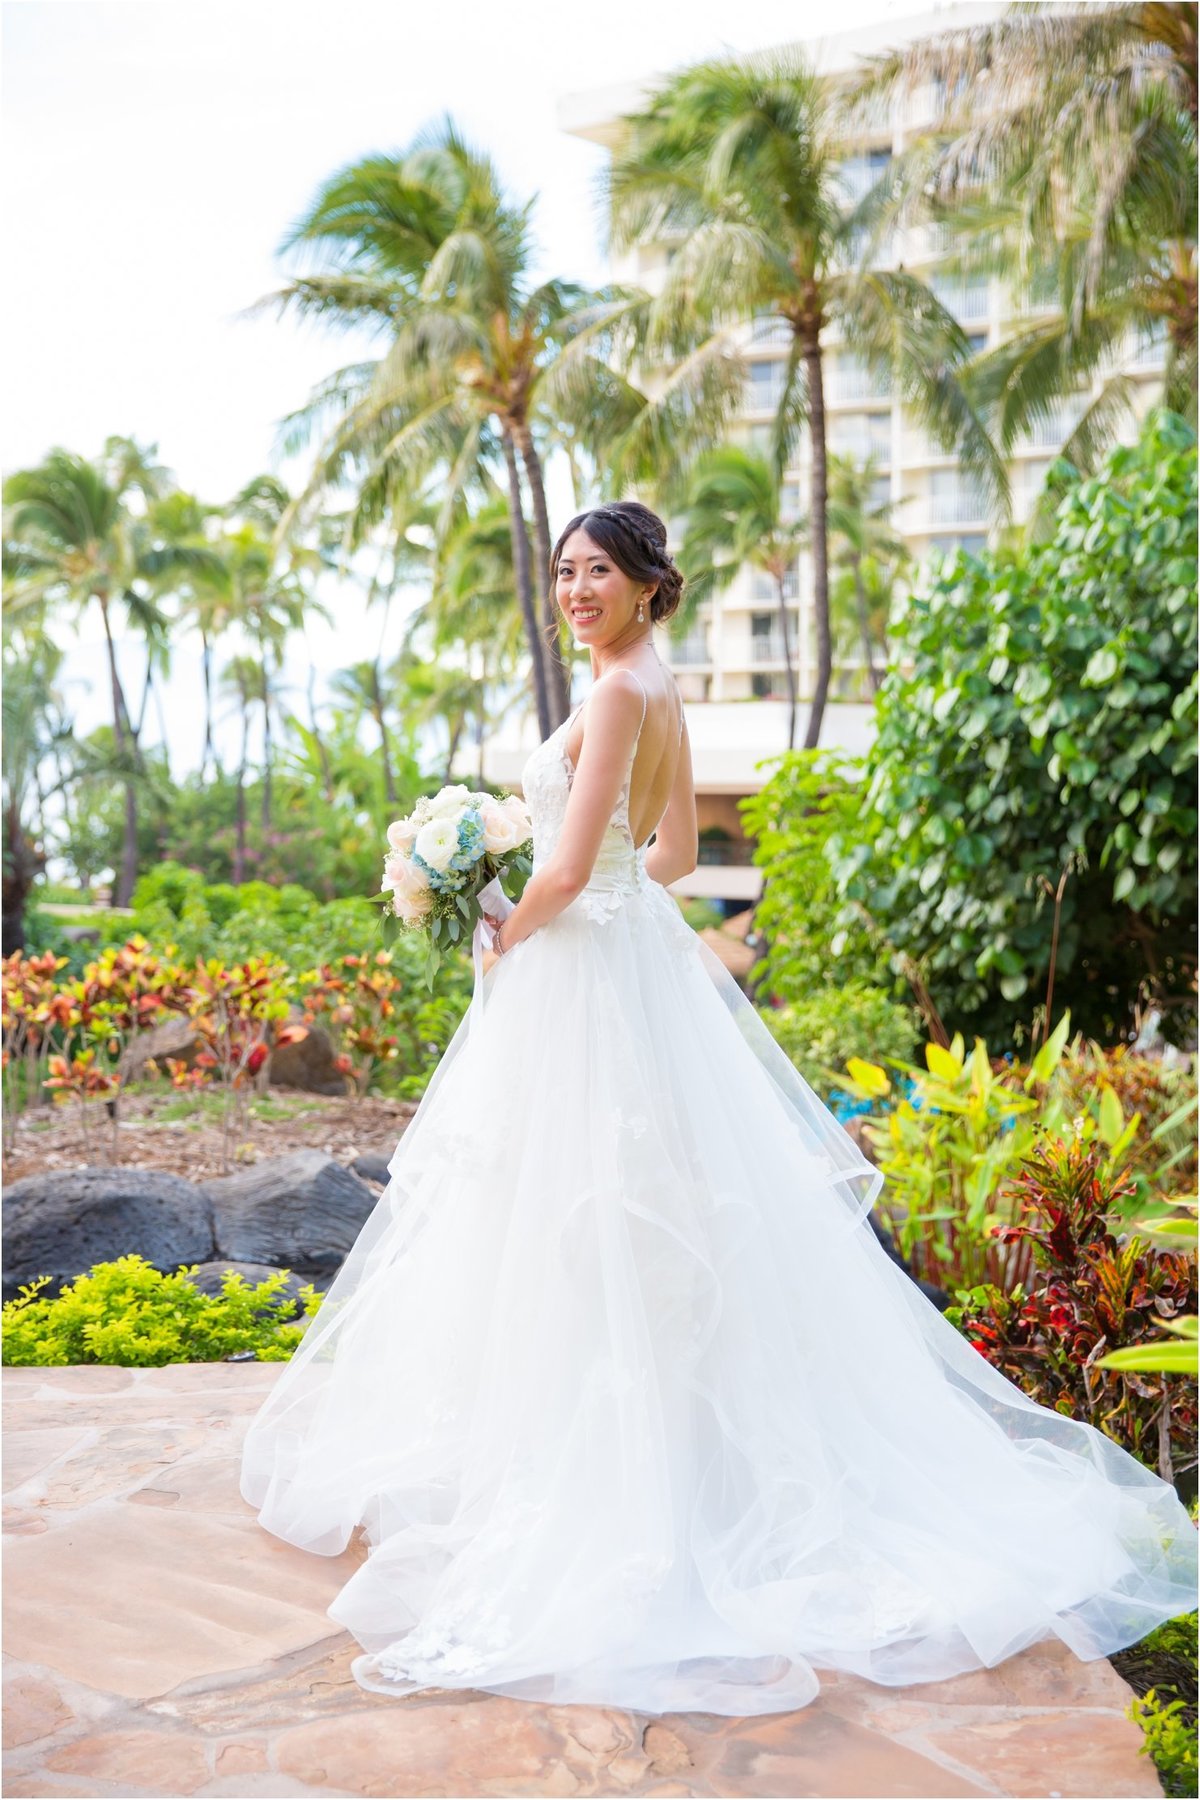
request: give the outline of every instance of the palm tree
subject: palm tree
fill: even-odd
[[[386,336],[384,356],[339,370],[288,423],[287,449],[304,444],[317,424],[332,420],[302,503],[351,476],[356,481],[355,540],[360,540],[435,466],[441,473],[444,498],[437,526],[444,536],[465,499],[486,495],[498,462],[507,501],[514,580],[524,626],[539,726],[544,736],[567,714],[569,690],[560,619],[549,586],[550,534],[540,438],[563,410],[573,406],[602,432],[629,420],[641,400],[605,366],[604,351],[636,302],[616,293],[596,295],[559,280],[530,284],[529,206],[506,201],[492,160],[469,147],[448,118],[397,157],[371,156],[348,166],[326,183],[280,247],[319,249],[333,265],[331,273],[297,278],[261,303],[347,327],[367,325]],[[532,548],[521,473],[532,513]]]
[[[460,649],[475,672],[470,689],[470,708],[475,720],[478,783],[485,781],[485,744],[488,728],[500,721],[520,697],[513,680],[518,666],[522,636],[511,562],[506,553],[506,509],[502,496],[497,496],[473,513],[463,516],[440,546],[430,598],[410,615],[406,637],[408,645],[427,640],[435,656],[451,649]]]
[[[201,638],[204,699],[204,735],[199,775],[202,781],[211,761],[216,761],[213,733],[213,645],[230,627],[233,616],[229,571],[217,552],[209,531],[210,522],[219,519],[219,509],[201,502],[196,496],[177,489],[159,498],[152,507],[153,526],[163,537],[175,543],[206,547],[214,551],[214,562],[176,584],[176,592],[181,622],[191,622]]]
[[[24,632],[20,645],[6,644],[4,655],[0,749],[0,774],[2,778],[3,841],[2,955],[25,948],[24,917],[32,887],[46,864],[44,803],[47,797],[38,772],[49,745],[48,717],[55,702],[53,684],[63,657],[39,629]]]
[[[880,566],[894,570],[908,561],[908,549],[890,525],[891,502],[873,503],[872,494],[878,471],[873,458],[859,465],[844,457],[829,457],[829,523],[833,564],[847,569],[853,601],[858,639],[872,694],[878,693],[883,678],[875,663],[868,586],[872,571]]]
[[[698,464],[687,500],[681,556],[693,608],[711,593],[724,589],[748,566],[766,573],[775,585],[779,615],[780,649],[789,693],[788,748],[794,748],[797,705],[797,679],[789,637],[788,577],[794,574],[797,557],[807,534],[805,523],[784,519],[779,479],[767,461],[735,445],[713,451]]]
[[[119,670],[114,631],[114,608],[122,606],[128,619],[163,640],[162,616],[153,602],[176,580],[213,565],[211,550],[166,541],[156,535],[151,521],[130,511],[130,495],[146,495],[150,483],[141,458],[132,455],[128,440],[110,440],[105,452],[115,473],[111,481],[101,465],[57,447],[35,468],[15,472],[5,483],[4,494],[8,508],[6,610],[18,612],[27,607],[70,608],[79,624],[93,602],[99,609],[104,633],[116,753],[125,795],[124,839],[115,903],[127,906],[137,879],[137,781],[140,765],[137,729],[131,717]],[[148,655],[162,654],[156,644],[149,644]]]
[[[261,702],[263,713],[262,831],[270,830],[272,803],[273,738],[272,727],[278,681],[288,637],[315,616],[329,621],[329,610],[307,589],[295,567],[279,569],[279,545],[288,541],[280,532],[289,510],[291,496],[274,476],[262,475],[249,482],[234,499],[229,510],[237,524],[225,537],[222,552],[229,576],[232,614],[254,645],[261,670]],[[297,549],[293,563],[307,561]]]
[[[782,331],[787,351],[770,440],[777,476],[787,468],[804,426],[811,442],[809,528],[818,665],[805,747],[818,744],[832,666],[829,608],[825,372],[826,339],[832,328],[871,371],[892,380],[919,421],[961,461],[993,500],[1008,506],[1007,473],[956,376],[970,349],[959,324],[917,276],[857,261],[886,191],[886,179],[860,195],[847,153],[836,89],[796,54],[743,61],[709,61],[673,76],[624,124],[609,175],[614,247],[626,250],[645,240],[671,242],[677,252],[646,322],[648,353],[660,359],[676,340],[691,345],[701,324],[735,357],[734,331],[755,315]]]
[[[234,698],[241,723],[241,742],[236,781],[235,846],[232,876],[234,885],[240,885],[246,878],[247,853],[246,782],[251,711],[256,704],[266,709],[269,701],[263,660],[252,656],[240,655],[231,658],[221,671],[221,687]]]
[[[1004,449],[1023,426],[1044,416],[1056,395],[1100,376],[1102,390],[1084,410],[1063,450],[1080,467],[1093,468],[1129,411],[1131,388],[1114,366],[1127,354],[1131,333],[1162,332],[1166,340],[1165,401],[1177,411],[1195,416],[1197,388],[1197,9],[1189,0],[1124,0],[1118,4],[1049,11],[1036,4],[1013,5],[996,21],[933,34],[868,62],[845,90],[853,118],[932,89],[941,109],[898,161],[890,217],[936,219],[962,240],[958,266],[1005,276],[1020,294],[1034,287],[1055,303],[1054,314],[1024,323],[980,364],[974,390],[982,403],[997,408]]]
[[[371,717],[379,734],[381,762],[385,796],[390,807],[395,805],[397,798],[379,657],[361,661],[333,673],[329,683],[332,693],[350,707],[357,723],[365,714]]]

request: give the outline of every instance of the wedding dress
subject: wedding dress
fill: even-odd
[[[327,1610],[364,1648],[351,1667],[362,1687],[393,1696],[433,1687],[634,1709],[747,1715],[801,1708],[819,1692],[818,1669],[843,1669],[887,1686],[927,1682],[996,1663],[1051,1635],[1088,1660],[1118,1649],[1196,1604],[1196,1532],[1175,1490],[1094,1428],[1036,1405],[973,1349],[882,1250],[866,1217],[883,1180],[792,1065],[725,968],[653,878],[628,826],[629,776],[586,887],[558,916],[507,951],[485,974],[477,1030],[462,1020],[389,1164],[390,1182],[245,1438],[240,1490],[268,1531],[315,1554],[337,1555],[361,1525],[369,1552]],[[567,720],[528,757],[521,784],[532,815],[535,869],[552,853],[570,795]]]

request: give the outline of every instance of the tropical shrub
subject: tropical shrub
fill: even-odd
[[[990,1279],[1005,1287],[1017,1278],[1022,1258],[1000,1248],[991,1228],[1006,1218],[1002,1183],[1040,1132],[1060,1126],[1063,1114],[1051,1088],[1070,1027],[1065,1016],[1028,1068],[989,1058],[984,1040],[978,1038],[969,1057],[960,1033],[945,1047],[929,1041],[924,1047],[925,1067],[889,1059],[901,1076],[900,1092],[884,1068],[853,1057],[843,1073],[830,1072],[844,1092],[887,1109],[864,1120],[862,1131],[887,1179],[885,1205],[900,1248],[916,1275],[942,1286],[970,1285]]]
[[[1111,1042],[1123,1037],[1139,996],[1154,1001],[1170,1040],[1179,1042],[1194,1025],[1197,897],[1196,440],[1185,421],[1161,410],[1149,415],[1137,446],[1116,448],[1092,478],[1059,464],[1061,491],[1053,534],[1043,542],[946,562],[890,622],[893,656],[876,705],[877,732],[866,758],[861,805],[827,843],[847,931],[868,919],[890,946],[894,972],[917,968],[938,1009],[973,1034],[1020,1043],[1037,1025],[1053,961],[1056,996],[1088,1034]]]
[[[754,862],[763,872],[763,892],[755,907],[754,926],[767,940],[766,952],[749,974],[761,994],[784,1004],[805,1003],[820,989],[839,991],[853,982],[891,998],[907,997],[907,985],[888,964],[887,948],[862,916],[843,906],[827,851],[830,840],[852,832],[860,804],[857,781],[850,778],[856,765],[842,753],[827,751],[784,752],[762,790],[740,802],[739,810],[753,843]]]
[[[1140,1751],[1153,1761],[1160,1779],[1164,1796],[1195,1796],[1197,1792],[1198,1760],[1194,1707],[1190,1709],[1182,1698],[1162,1699],[1154,1687],[1141,1696],[1135,1696],[1126,1710],[1126,1715],[1141,1726],[1144,1736]]]
[[[201,1294],[190,1278],[198,1265],[190,1265],[172,1274],[164,1274],[134,1253],[96,1265],[53,1297],[41,1293],[50,1277],[39,1277],[3,1306],[2,1359],[7,1366],[62,1366],[85,1363],[155,1366],[176,1362],[214,1361],[251,1351],[258,1361],[289,1360],[305,1329],[296,1321],[297,1301],[276,1299],[289,1274],[282,1270],[251,1286],[238,1272],[226,1272],[219,1295]],[[306,1321],[317,1312],[322,1298],[309,1282],[299,1292]]]
[[[1194,1057],[1188,1067],[1165,1067],[1162,1058],[1138,1055],[1127,1045],[1104,1047],[1092,1041],[1073,1045],[1063,1059],[1056,1077],[1056,1088],[1068,1117],[1090,1110],[1096,1099],[1127,1117],[1136,1115],[1141,1125],[1125,1160],[1124,1173],[1137,1183],[1139,1204],[1180,1191],[1195,1191],[1197,1172],[1197,1075]]]
[[[308,968],[335,956],[367,951],[378,942],[378,923],[374,906],[359,894],[323,903],[307,888],[290,883],[277,887],[257,880],[235,886],[225,882],[209,883],[195,870],[169,861],[159,865],[140,880],[133,894],[134,928],[153,943],[173,943],[181,956],[240,960],[256,955],[288,962],[293,968]],[[374,869],[371,882],[377,883],[378,869]]]
[[[1139,1643],[1118,1653],[1112,1659],[1120,1674],[1137,1690],[1125,1714],[1141,1725],[1145,1737],[1140,1750],[1153,1760],[1165,1795],[1183,1797],[1197,1794],[1197,1611],[1164,1622]],[[1190,1512],[1196,1517],[1195,1503]]]
[[[1156,1340],[1159,1326],[1197,1313],[1196,1258],[1180,1251],[1151,1249],[1136,1233],[1114,1234],[1114,1211],[1133,1186],[1108,1164],[1097,1146],[1073,1135],[1062,1142],[1047,1138],[1023,1161],[1010,1186],[1024,1221],[995,1225],[993,1234],[1002,1243],[1025,1242],[1033,1253],[1028,1278],[1005,1290],[991,1282],[960,1290],[946,1315],[1001,1372],[1038,1403],[1093,1424],[1168,1480],[1195,1468],[1197,1457],[1196,1385],[1181,1374],[1101,1366],[1104,1351],[1134,1348]]]
[[[890,999],[882,990],[855,979],[839,987],[820,985],[808,995],[778,1008],[762,1007],[761,1017],[799,1071],[826,1102],[844,1085],[835,1068],[848,1063],[856,1056],[875,1064],[887,1061],[910,1062],[920,1040],[919,1016],[912,1006]]]

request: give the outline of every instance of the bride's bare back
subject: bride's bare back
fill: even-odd
[[[646,696],[646,708],[629,775],[628,817],[634,845],[640,849],[662,822],[674,790],[683,748],[684,708],[675,680],[656,657],[638,669],[622,664],[623,671],[636,677]],[[573,722],[565,737],[564,752],[573,771],[577,766],[585,732],[581,719],[572,748]],[[584,710],[582,702],[575,718]]]

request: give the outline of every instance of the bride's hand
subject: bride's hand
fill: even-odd
[[[481,915],[493,932],[497,930],[502,921],[499,917],[483,911]]]

